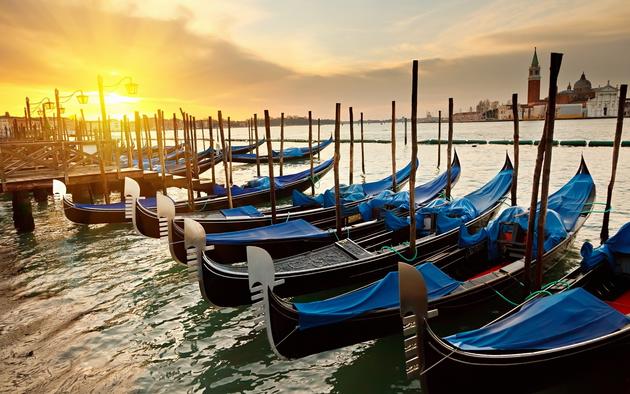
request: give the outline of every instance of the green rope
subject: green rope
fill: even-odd
[[[414,255],[410,258],[405,257],[403,254],[391,246],[386,245],[381,248],[381,252],[382,251],[386,250],[396,254],[397,255],[402,259],[405,261],[410,263],[415,261],[418,253],[417,248],[414,248]],[[409,246],[409,242],[403,242],[402,245],[407,246]]]
[[[493,289],[494,292],[501,298],[505,301],[513,306],[517,306],[520,305],[512,301],[505,296],[501,293],[498,291]]]
[[[560,279],[548,283],[542,286],[541,289],[530,293],[525,299],[526,302],[531,299],[540,294],[553,295],[548,289],[553,286],[559,284],[563,285],[568,288],[571,284],[564,279]],[[508,303],[513,306],[517,306],[520,305],[508,299],[505,295],[494,289],[492,290],[502,299]]]
[[[595,213],[599,213],[603,214],[611,212],[613,212],[613,211],[612,207],[611,209],[605,210],[604,211],[590,210],[580,212],[580,214]]]
[[[320,184],[320,177],[316,175],[311,176],[313,177],[309,176],[308,178],[314,186],[315,188],[319,188]]]

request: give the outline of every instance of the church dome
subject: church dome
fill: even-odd
[[[583,93],[587,93],[591,91],[592,89],[591,83],[590,81],[586,79],[584,72],[583,72],[579,80],[575,82],[574,87],[574,91],[579,94]]]

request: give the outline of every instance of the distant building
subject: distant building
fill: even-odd
[[[478,112],[473,111],[470,111],[466,112],[462,112],[454,113],[453,116],[453,121],[458,122],[462,122],[481,121],[482,119],[482,114]]]
[[[540,82],[541,78],[540,73],[540,68],[537,56],[536,47],[529,70],[528,85],[528,105],[532,105],[537,104],[540,100]]]
[[[618,89],[610,85],[610,81],[608,81],[606,86],[594,89],[594,97],[587,101],[587,113],[589,117],[616,117],[617,115],[619,103],[618,93]]]

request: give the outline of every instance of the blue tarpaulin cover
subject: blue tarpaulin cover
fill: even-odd
[[[386,207],[409,209],[409,191],[403,191],[395,193],[389,189],[380,193],[370,200],[363,203],[359,204],[359,211],[363,219],[367,221],[373,219],[373,214],[374,210]],[[432,180],[415,188],[415,199],[416,205],[423,205],[434,198],[446,187],[447,181],[447,173],[445,172]],[[461,170],[460,166],[454,166],[451,172],[451,181],[455,182],[459,177]]]
[[[283,157],[290,158],[301,157],[305,157],[309,155],[309,149],[310,148],[306,147],[287,148],[283,150]],[[245,153],[243,154],[232,154],[232,160],[245,159],[256,159],[256,153]],[[332,137],[324,141],[319,144],[312,147],[313,152],[315,153],[322,150],[332,143]],[[274,150],[272,152],[273,157],[279,157],[281,152]],[[261,155],[260,157],[266,161],[267,155]]]
[[[364,183],[362,184],[353,184],[348,186],[342,185],[340,188],[341,203],[344,204],[355,201],[361,200],[391,188],[392,184],[391,185],[392,175],[378,181]],[[292,191],[292,201],[294,206],[310,206],[327,207],[335,205],[335,200],[334,187],[314,196],[309,196],[297,190]],[[397,183],[401,183],[409,177],[411,170],[411,163],[410,163],[402,169],[396,172],[396,177]],[[416,160],[416,166],[420,163]]]
[[[545,241],[544,250],[548,251],[568,236],[567,231],[571,231],[578,217],[585,208],[585,204],[594,186],[594,182],[590,174],[577,174],[572,178],[561,188],[550,196],[548,200],[548,210],[545,222]],[[460,234],[459,243],[460,247],[467,247],[486,240],[488,241],[488,256],[491,261],[496,261],[499,257],[497,242],[500,236],[500,223],[517,223],[522,230],[526,231],[528,227],[529,214],[523,214],[525,210],[519,207],[511,207],[506,209],[495,219],[491,221],[486,227],[475,234],[470,234],[464,226],[460,226]],[[534,235],[533,251],[537,249],[537,236]]]
[[[242,216],[253,217],[260,217],[265,216],[258,209],[250,205],[243,206],[229,209],[223,209],[219,211],[226,217],[238,217]]]
[[[74,203],[74,206],[78,208],[85,209],[114,210],[125,210],[125,205],[124,201],[119,203],[103,204],[88,204]],[[143,207],[150,208],[156,208],[156,198],[154,197],[149,198],[139,199],[138,201]]]
[[[532,300],[523,306],[521,310],[510,316],[480,329],[464,332],[449,336],[444,339],[463,350],[540,350],[551,349],[574,344],[599,337],[616,331],[630,324],[630,319],[594,296],[582,288],[577,288],[551,296]]]
[[[299,315],[299,328],[302,330],[323,325],[336,323],[362,314],[369,311],[395,307],[399,306],[398,272],[390,272],[382,279],[368,286],[330,299],[306,303],[294,303]],[[429,300],[441,297],[448,294],[460,286],[460,282],[453,279],[431,263],[425,263],[416,268],[422,273],[426,284]]]
[[[261,177],[248,181],[244,186],[233,185],[231,189],[233,196],[256,192],[269,189],[269,177]],[[292,183],[306,178],[310,176],[310,169],[308,169],[297,173],[280,176],[274,178],[276,188],[283,188]],[[227,192],[226,188],[222,185],[215,184],[213,187],[213,194],[216,196],[225,196]],[[333,159],[332,158],[314,167],[313,172],[316,174],[320,172],[331,165]]]
[[[589,271],[604,261],[605,261],[610,265],[613,270],[617,270],[615,254],[630,254],[630,222],[623,225],[615,235],[607,240],[605,243],[597,248],[593,249],[593,245],[589,242],[585,242],[582,247],[581,252],[583,259],[581,263],[581,267],[585,272]]]
[[[293,240],[316,239],[334,236],[334,234],[320,229],[301,219],[291,221],[258,228],[230,232],[206,234],[206,243],[211,244],[238,245],[247,245],[254,242],[282,240]]]
[[[460,224],[465,223],[473,219],[498,202],[507,192],[511,188],[512,175],[513,171],[509,169],[501,171],[491,180],[479,189],[449,203],[437,200],[441,204],[430,204],[416,212],[416,220],[417,228],[422,230],[424,225],[424,216],[430,213],[435,213],[437,217],[436,229],[438,234],[446,232],[454,228],[458,228]],[[398,217],[390,212],[385,212],[385,223],[388,228],[395,231],[409,226],[409,217],[403,218]]]

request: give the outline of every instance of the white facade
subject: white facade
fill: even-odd
[[[618,108],[618,89],[608,84],[606,86],[594,89],[595,93],[595,97],[587,101],[587,115],[590,117],[616,117]]]
[[[558,104],[556,108],[556,119],[574,119],[583,117],[583,107],[581,103],[577,103],[575,104]]]

